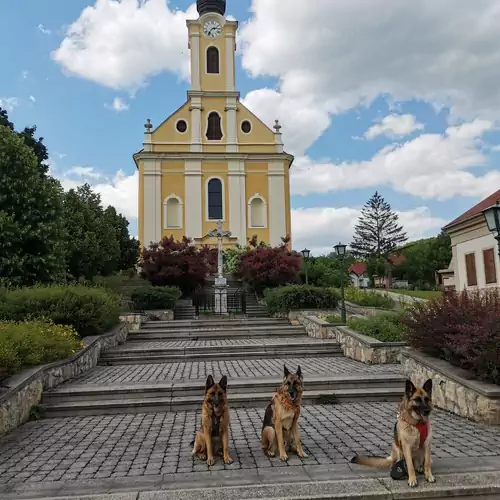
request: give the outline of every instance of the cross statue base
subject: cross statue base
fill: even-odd
[[[215,296],[215,312],[222,315],[228,315],[227,296],[227,291],[228,287],[226,278],[220,276],[215,279],[215,283],[213,287]]]

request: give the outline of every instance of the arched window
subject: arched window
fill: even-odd
[[[164,229],[178,229],[182,228],[182,202],[180,198],[174,195],[172,195],[165,199],[164,204]]]
[[[207,188],[208,220],[223,220],[223,188],[221,180],[217,178],[213,178],[209,180]]]
[[[267,227],[267,206],[265,201],[258,195],[254,195],[249,201],[249,227],[254,228],[263,228]]]
[[[217,48],[212,46],[208,48],[206,53],[207,59],[207,74],[219,74],[219,52]]]
[[[220,141],[223,136],[221,124],[221,118],[217,112],[211,112],[208,117],[207,131],[206,134],[207,140]]]

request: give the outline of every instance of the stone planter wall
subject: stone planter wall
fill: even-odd
[[[403,349],[402,354],[402,364],[405,375],[409,377],[415,385],[421,386],[428,378],[433,378],[433,392],[432,397],[434,405],[438,407],[474,421],[480,422],[490,425],[500,425],[500,386],[469,379],[470,375],[465,371],[453,366],[447,362],[410,349]]]
[[[26,370],[4,381],[2,385],[8,389],[0,395],[0,436],[6,434],[26,422],[29,418],[32,406],[39,404],[43,391],[56,387],[66,381],[82,374],[95,367],[102,351],[116,346],[125,342],[129,331],[129,326],[128,322],[123,322],[111,331],[103,335],[94,337],[86,337],[84,340],[85,348],[74,356],[54,363]]]
[[[174,310],[149,310],[144,312],[144,321],[172,321],[174,318]]]
[[[363,306],[352,303],[346,301],[345,303],[347,315],[374,316],[380,314],[394,313],[394,311],[380,308],[374,307]],[[336,313],[339,314],[339,312]]]

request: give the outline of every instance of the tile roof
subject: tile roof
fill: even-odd
[[[500,198],[500,190],[498,190],[471,208],[455,219],[451,222],[446,225],[443,229],[449,228],[461,222],[463,222],[479,214],[484,210],[489,207],[495,204]]]
[[[354,273],[358,276],[361,276],[366,272],[367,268],[366,264],[362,262],[356,262],[358,263],[353,263],[350,267],[349,266],[348,273]]]

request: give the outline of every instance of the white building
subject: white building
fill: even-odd
[[[359,288],[368,288],[370,284],[370,280],[367,273],[367,268],[366,264],[361,262],[356,262],[358,263],[354,263],[349,267],[348,272],[352,286]]]

